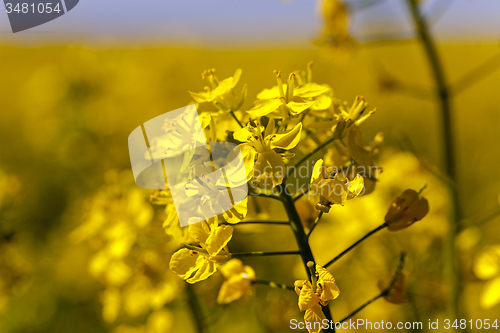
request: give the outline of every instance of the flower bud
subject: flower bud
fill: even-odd
[[[419,196],[415,190],[408,189],[403,192],[402,195],[395,199],[391,205],[385,217],[385,222],[389,231],[397,231],[409,227],[415,222],[420,220],[428,213],[429,209],[428,201],[424,198]]]

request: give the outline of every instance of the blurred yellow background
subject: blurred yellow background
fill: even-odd
[[[391,201],[405,188],[418,189],[427,183],[425,194],[431,205],[431,215],[410,229],[397,234],[382,233],[373,237],[336,265],[332,271],[343,294],[331,306],[335,318],[344,317],[360,304],[378,293],[378,281],[387,282],[393,272],[400,249],[408,252],[409,304],[396,305],[380,300],[364,310],[359,317],[375,321],[424,321],[446,318],[446,295],[448,283],[443,272],[443,240],[447,232],[446,214],[449,204],[442,175],[443,151],[439,113],[431,73],[420,43],[414,39],[391,42],[358,44],[348,56],[337,57],[326,50],[313,48],[216,48],[149,46],[31,45],[0,44],[0,210],[0,332],[23,332],[189,332],[195,330],[188,307],[184,282],[168,272],[168,253],[176,248],[167,244],[169,239],[161,227],[164,217],[159,209],[147,226],[138,228],[134,248],[126,256],[135,263],[152,260],[162,279],[171,280],[163,299],[165,312],[152,319],[148,315],[156,307],[126,308],[113,320],[106,320],[102,305],[113,294],[89,267],[90,259],[106,240],[76,242],[69,235],[98,211],[106,221],[132,221],[136,216],[131,203],[123,202],[126,193],[137,192],[133,198],[153,214],[153,207],[148,202],[149,191],[136,188],[130,166],[127,143],[128,134],[140,124],[158,115],[184,106],[192,100],[188,91],[202,91],[204,84],[199,75],[204,69],[215,68],[221,78],[231,76],[238,67],[243,70],[241,81],[248,84],[248,100],[241,110],[248,110],[257,93],[275,84],[274,69],[289,73],[314,60],[314,81],[331,85],[337,97],[350,101],[360,94],[378,111],[364,126],[367,139],[382,131],[386,139],[381,149],[379,164],[384,169],[376,192],[344,207],[336,207],[311,238],[312,248],[320,262],[328,260],[381,222]],[[457,238],[461,271],[465,283],[462,294],[468,319],[498,318],[499,306],[480,306],[485,283],[474,269],[475,261],[488,246],[500,243],[498,210],[499,200],[500,78],[498,59],[489,66],[492,73],[452,96],[452,105],[456,138],[459,199],[468,227]],[[300,318],[296,295],[292,292],[259,286],[253,295],[224,306],[214,303],[222,278],[219,274],[194,286],[212,332],[287,332],[289,318]],[[438,47],[451,86],[479,65],[498,54],[498,44],[441,42]],[[288,228],[279,226],[242,226],[231,242],[232,249],[243,251],[294,249],[293,234]],[[243,261],[254,268],[258,277],[291,285],[304,274],[299,258],[287,257],[248,258]],[[273,207],[271,218],[280,215],[280,207]],[[139,273],[152,279],[146,267]],[[140,253],[150,253],[149,259],[142,258]]]

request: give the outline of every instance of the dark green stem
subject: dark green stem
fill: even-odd
[[[338,255],[323,266],[323,267],[327,268],[353,249],[366,239],[368,238],[377,232],[387,227],[386,222],[378,227],[369,232],[364,236],[345,250]]]
[[[235,120],[242,129],[243,127],[243,126],[239,120],[237,118],[233,111],[231,109],[230,113],[231,115]]]
[[[419,5],[416,0],[407,0],[411,11],[412,17],[420,39],[424,47],[434,78],[441,111],[442,132],[444,144],[445,166],[446,173],[452,184],[449,189],[452,205],[452,210],[450,218],[450,226],[447,239],[445,252],[447,256],[446,262],[448,275],[448,281],[451,287],[448,307],[450,310],[450,318],[462,318],[460,311],[460,302],[461,278],[458,269],[458,260],[455,245],[455,240],[460,230],[459,222],[461,218],[461,214],[457,189],[456,176],[456,165],[453,126],[451,112],[450,94],[437,50],[429,31],[426,21],[421,14]]]
[[[334,141],[335,139],[336,138],[332,137],[319,146],[310,153],[305,156],[296,164],[295,163],[294,169],[296,168],[302,164],[306,161],[312,156],[318,152],[330,143]],[[289,177],[289,173],[287,169],[287,173],[284,179],[283,178],[283,182],[284,184]]]
[[[323,214],[323,212],[320,212],[314,222],[312,226],[307,235],[307,238],[309,238],[315,228],[319,222],[319,221],[321,218]]]
[[[308,238],[305,232],[299,216],[295,207],[293,198],[289,195],[287,193],[281,184],[279,188],[282,197],[284,201],[284,206],[290,221],[290,225],[294,234],[298,246],[300,250],[301,259],[302,259],[304,267],[308,275],[309,280],[312,281],[312,277],[307,263],[311,261],[315,262],[313,254],[308,242]],[[322,306],[323,312],[328,320],[333,320],[330,310],[328,306]],[[335,332],[334,326],[329,330],[324,330],[324,332]]]
[[[266,256],[285,255],[298,255],[302,253],[299,251],[287,251],[267,252],[257,251],[255,252],[249,252],[231,253],[232,258],[233,257],[237,257],[256,256]]]
[[[194,286],[186,282],[186,292],[188,296],[188,302],[195,324],[197,333],[206,333],[207,331],[204,326],[202,309],[194,289]]]
[[[270,287],[275,288],[286,290],[292,290],[293,292],[294,288],[291,286],[289,286],[285,284],[279,284],[272,281],[262,280],[255,279],[257,280],[253,280],[252,283],[266,285]]]

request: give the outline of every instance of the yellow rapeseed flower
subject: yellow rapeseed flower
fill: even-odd
[[[245,265],[238,259],[232,259],[221,267],[219,270],[225,278],[218,295],[217,302],[220,304],[226,304],[234,301],[247,294],[251,294],[252,282],[255,278],[255,271],[249,266]]]
[[[232,239],[233,227],[226,225],[218,225],[218,218],[216,216],[208,220],[189,225],[189,232],[199,247],[188,246],[179,250],[172,255],[170,262],[170,269],[184,279],[189,283],[195,283],[206,279],[216,271],[216,265],[226,262],[231,258],[226,244]]]
[[[358,175],[351,181],[346,178],[341,178],[340,175],[334,167],[323,167],[323,159],[319,159],[314,165],[313,172],[311,179],[311,191],[320,195],[320,200],[316,205],[316,209],[328,213],[332,204],[344,205],[346,201],[354,198],[360,195],[364,187],[364,179]]]
[[[264,128],[257,122],[255,127],[250,124],[234,132],[234,139],[244,143],[239,145],[242,152],[249,181],[252,177],[255,183],[264,188],[270,188],[278,185],[282,183],[285,170],[285,166],[282,157],[273,149],[282,149],[289,150],[295,147],[299,142],[303,123],[299,123],[290,130],[286,132],[278,134],[274,133],[275,129],[274,120],[270,120],[268,125],[263,135]]]

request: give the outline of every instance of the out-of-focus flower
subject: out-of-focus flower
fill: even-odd
[[[364,179],[358,175],[351,181],[346,178],[340,178],[340,175],[334,167],[323,167],[323,159],[319,159],[314,166],[313,173],[311,179],[311,190],[315,193],[320,193],[320,201],[316,204],[315,209],[328,213],[332,204],[339,204],[343,206],[347,200],[353,199],[362,193],[364,185]]]
[[[500,245],[496,245],[488,246],[478,255],[474,263],[473,270],[477,277],[483,280],[488,280],[485,284],[481,293],[480,300],[480,306],[484,309],[489,309],[500,303]]]
[[[234,133],[234,138],[239,141],[244,143],[239,145],[242,152],[249,181],[252,177],[254,182],[264,188],[270,188],[278,185],[282,183],[285,170],[285,166],[282,157],[273,149],[282,149],[289,150],[295,147],[299,143],[302,126],[300,122],[287,132],[278,134],[275,133],[274,119],[270,121],[264,132],[264,127],[257,122],[255,127],[249,124]],[[255,157],[258,158],[254,165]]]
[[[217,302],[220,304],[226,304],[234,301],[247,294],[251,294],[252,282],[255,278],[255,271],[249,266],[245,265],[238,259],[232,259],[221,267],[219,270],[225,278],[218,295]]]
[[[232,239],[233,227],[226,225],[219,225],[217,216],[208,220],[189,225],[189,232],[194,240],[201,247],[188,247],[179,250],[172,255],[170,262],[170,269],[184,279],[189,283],[195,283],[206,279],[216,271],[216,265],[226,262],[231,258],[226,244]]]
[[[353,46],[353,40],[348,31],[349,25],[349,18],[346,7],[342,1],[336,0],[320,0],[319,2],[321,11],[324,21],[324,26],[320,37],[313,42],[318,46],[325,46],[335,50],[350,51]]]
[[[391,205],[385,217],[385,222],[389,231],[397,231],[409,227],[417,221],[420,221],[429,211],[428,201],[424,198],[419,196],[419,195],[415,190],[409,189],[403,192],[402,195],[395,199]]]
[[[306,323],[306,327],[310,333],[321,331],[322,324],[322,320],[327,319],[322,311],[321,305],[327,305],[330,300],[336,299],[339,295],[340,291],[332,275],[320,265],[316,265],[315,275],[313,277],[313,283],[307,280],[297,280],[294,284],[295,290],[299,298],[298,303],[300,311],[305,311],[304,318]],[[311,267],[314,265],[311,261],[307,266]]]

